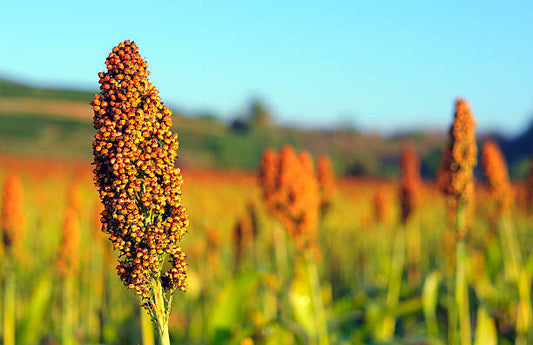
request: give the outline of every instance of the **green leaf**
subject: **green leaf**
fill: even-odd
[[[28,302],[27,307],[23,314],[22,319],[17,326],[16,331],[16,335],[17,343],[26,344],[34,344],[39,342],[40,333],[37,331],[40,325],[42,325],[45,318],[45,314],[49,312],[48,308],[52,292],[53,286],[50,274],[45,272],[39,279],[35,286]]]
[[[289,299],[296,322],[301,325],[308,335],[312,335],[316,333],[316,329],[312,293],[312,287],[310,281],[309,273],[302,261],[296,261],[295,274],[289,290]]]
[[[234,327],[243,323],[246,318],[246,310],[250,303],[245,303],[253,296],[258,284],[260,275],[256,272],[246,272],[238,275],[228,281],[217,297],[215,305],[211,308],[211,312],[208,316],[208,331],[212,339],[211,344],[225,344],[230,337]]]
[[[496,326],[494,321],[482,307],[479,307],[477,314],[477,323],[475,339],[474,345],[493,345],[497,344],[497,331]]]
[[[428,330],[428,332],[431,336],[438,337],[438,324],[437,319],[436,312],[438,301],[438,293],[440,278],[440,276],[438,272],[435,271],[428,275],[424,283],[422,294],[422,300],[424,313]]]

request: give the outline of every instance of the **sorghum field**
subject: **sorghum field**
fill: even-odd
[[[171,131],[172,117],[148,78],[149,72],[134,43],[126,41],[113,48],[106,61],[107,71],[99,73],[100,92],[91,103],[94,114],[94,162],[0,156],[2,256],[1,319],[2,344],[294,344],[526,344],[533,341],[531,291],[533,269],[532,232],[533,173],[526,181],[510,181],[505,159],[496,142],[488,140],[478,147],[475,135],[475,121],[466,99],[457,99],[450,121],[448,144],[444,147],[436,180],[423,180],[420,175],[420,159],[413,145],[405,141],[399,157],[402,177],[394,179],[335,177],[329,157],[315,156],[287,145],[263,150],[258,171],[224,171],[177,168],[178,137]],[[478,166],[483,177],[477,180],[473,170]]]
[[[420,201],[407,223],[402,222],[399,181],[345,178],[336,178],[326,211],[318,220],[316,244],[320,254],[315,263],[317,277],[310,277],[309,267],[282,222],[271,216],[262,196],[256,173],[184,170],[183,199],[190,216],[191,228],[181,244],[187,255],[187,292],[176,294],[169,325],[172,344],[297,344],[318,343],[318,322],[326,322],[327,340],[321,338],[320,343],[341,344],[381,343],[428,344],[452,343],[453,328],[449,316],[455,309],[455,234],[450,230],[445,199],[431,180],[420,185]],[[153,344],[155,338],[150,324],[143,327],[142,310],[134,293],[124,288],[116,273],[116,256],[99,225],[99,201],[94,187],[89,163],[1,157],[0,180],[4,185],[4,196],[9,188],[9,173],[20,178],[21,196],[8,195],[2,199],[3,220],[11,208],[22,207],[16,219],[17,237],[7,248],[4,234],[3,279],[9,279],[6,269],[8,254],[16,277],[14,293],[2,288],[3,335],[9,322],[15,323],[16,344],[60,343],[66,326],[70,343]],[[515,187],[516,195],[508,214],[501,218],[495,210],[497,202],[485,185],[477,183],[475,190],[475,205],[466,237],[465,271],[468,300],[465,308],[470,315],[471,335],[476,344],[528,343],[531,339],[531,276],[533,268],[530,233],[532,221],[528,213],[523,183]],[[6,310],[11,303],[16,309],[12,320],[6,320]],[[71,269],[65,273],[63,259],[70,256]],[[71,279],[71,291],[67,292],[63,282]]]

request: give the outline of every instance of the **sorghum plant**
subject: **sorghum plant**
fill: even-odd
[[[69,205],[65,212],[62,230],[62,236],[57,258],[56,262],[56,266],[62,281],[62,308],[63,312],[62,317],[61,343],[67,345],[74,344],[74,327],[76,323],[76,312],[77,306],[75,302],[76,276],[79,266],[80,240],[80,227],[78,217],[78,213],[74,206]]]
[[[482,161],[483,169],[492,198],[496,205],[496,216],[501,236],[502,251],[505,257],[504,264],[506,275],[515,282],[517,289],[519,300],[516,310],[516,327],[517,331],[516,344],[527,344],[527,334],[531,327],[532,312],[530,292],[531,290],[531,279],[529,271],[524,266],[514,224],[511,222],[510,215],[511,208],[514,201],[514,191],[510,181],[506,162],[504,156],[496,142],[490,140],[483,143],[482,154]]]
[[[473,205],[474,195],[474,168],[477,163],[477,147],[475,137],[475,121],[465,100],[459,99],[456,102],[454,120],[449,133],[449,142],[447,150],[444,152],[442,162],[441,184],[447,197],[447,202],[456,237],[456,264],[455,305],[457,309],[459,325],[459,337],[461,345],[471,344],[471,334],[467,283],[466,274],[466,251],[465,240],[467,233],[467,219]],[[448,343],[455,344],[455,332],[457,319],[451,306]]]
[[[299,250],[304,251],[309,248],[316,249],[316,235],[318,218],[319,198],[319,191],[312,160],[309,154],[304,151],[298,156],[290,146],[284,146],[279,154],[269,149],[265,150],[262,157],[259,175],[260,183],[266,205],[270,212],[283,223]]]
[[[24,234],[24,224],[23,197],[22,184],[19,175],[12,172],[6,176],[3,187],[2,200],[2,210],[0,220],[0,229],[2,232],[2,248],[4,252],[3,279],[4,286],[3,311],[3,344],[10,345],[15,345],[15,307],[16,289],[15,260],[17,251]]]
[[[312,297],[315,309],[315,322],[316,326],[314,340],[321,345],[329,345],[327,323],[320,293],[320,285],[316,265],[316,260],[320,255],[317,243],[317,232],[320,201],[319,188],[312,159],[308,152],[303,151],[298,156],[291,147],[287,145],[282,148],[279,154],[269,149],[264,152],[261,161],[259,176],[259,181],[262,189],[265,202],[271,214],[282,222],[295,244],[299,252],[305,257],[312,290]]]
[[[421,183],[420,172],[420,162],[413,145],[405,145],[402,149],[400,159],[401,170],[402,176],[399,187],[399,197],[401,208],[402,229],[395,229],[394,239],[392,251],[386,302],[389,309],[395,309],[399,301],[401,284],[404,269],[407,265],[408,270],[408,277],[410,282],[419,281],[421,277],[420,268],[421,249],[419,228],[412,224],[411,220],[419,203]],[[378,338],[383,341],[391,341],[395,332],[396,318],[392,315],[387,315],[384,319],[382,325],[377,334]],[[405,266],[406,250],[408,254],[408,262]]]
[[[172,122],[170,110],[162,103],[157,88],[148,81],[149,72],[146,61],[142,59],[136,44],[127,40],[113,48],[106,61],[107,71],[99,73],[100,92],[91,103],[94,111],[94,127],[97,131],[93,145],[94,161],[94,180],[104,207],[102,214],[102,229],[119,252],[118,274],[125,285],[139,295],[144,306],[157,326],[162,344],[169,344],[168,322],[173,296],[177,291],[186,289],[186,271],[185,254],[178,245],[189,224],[188,217],[181,199],[182,176],[179,168],[175,167],[178,145],[177,134],[173,134],[170,129]]]
[[[477,163],[477,147],[475,137],[475,121],[471,114],[468,104],[465,100],[457,99],[454,120],[449,133],[449,143],[447,149],[443,154],[442,165],[442,177],[441,184],[447,197],[447,203],[449,208],[453,213],[453,221],[457,224],[456,233],[458,240],[464,240],[466,233],[466,222],[473,207],[474,197],[474,168]]]

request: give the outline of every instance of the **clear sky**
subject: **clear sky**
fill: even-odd
[[[352,123],[358,127],[385,131],[425,127],[447,128],[451,120],[454,99],[459,96],[468,98],[480,129],[496,129],[516,134],[529,124],[533,113],[533,1],[310,1],[143,1],[71,1],[4,1],[0,15],[0,75],[22,79],[35,85],[62,86],[90,89],[97,89],[97,73],[105,68],[104,61],[113,46],[126,39],[136,41],[152,73],[151,78],[166,103],[188,111],[209,111],[228,118],[244,110],[252,97],[261,97],[280,121],[310,126]]]

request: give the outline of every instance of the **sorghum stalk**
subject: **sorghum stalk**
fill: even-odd
[[[421,279],[421,243],[420,226],[416,224],[414,215],[419,207],[422,181],[420,174],[420,161],[413,144],[408,144],[403,147],[400,159],[402,176],[399,190],[402,219],[406,232],[406,241],[408,265],[407,265],[409,282],[419,284]]]
[[[136,44],[127,40],[114,47],[106,60],[107,72],[99,72],[100,92],[91,103],[94,111],[94,126],[97,131],[93,145],[94,161],[94,179],[104,206],[102,214],[102,229],[119,252],[118,274],[125,285],[140,296],[142,304],[150,314],[152,320],[157,326],[162,344],[169,344],[168,322],[173,296],[177,291],[184,291],[186,284],[186,270],[185,255],[179,245],[189,223],[185,209],[181,202],[181,192],[182,178],[180,169],[175,167],[178,145],[177,135],[169,131],[172,124],[171,111],[162,103],[157,90],[148,80],[149,72]]]
[[[400,291],[402,279],[402,275],[405,263],[406,246],[405,242],[406,228],[396,229],[395,234],[392,251],[387,294],[386,303],[389,310],[393,310],[398,304],[400,295]],[[390,341],[394,335],[396,319],[393,315],[386,315],[383,320],[378,335],[379,340],[386,341]]]
[[[143,306],[139,308],[141,322],[142,344],[145,345],[155,345],[154,336],[154,326],[148,313]]]
[[[516,285],[519,301],[516,312],[517,344],[523,344],[527,343],[527,333],[530,327],[532,310],[531,309],[531,299],[529,293],[524,293],[524,287],[528,285],[523,278],[527,276],[526,270],[523,267],[523,263],[515,229],[511,221],[510,213],[512,204],[514,200],[513,189],[509,178],[507,166],[504,156],[496,142],[489,140],[484,143],[482,151],[482,161],[483,169],[492,198],[495,202],[502,246],[502,250],[505,258],[504,265],[507,277],[511,279]]]
[[[2,197],[2,211],[0,219],[0,228],[2,232],[2,240],[4,255],[4,272],[3,319],[3,344],[8,345],[15,345],[15,340],[16,284],[15,264],[16,252],[19,248],[20,243],[23,235],[24,225],[24,219],[22,195],[22,184],[18,175],[14,173],[9,173],[4,182]]]
[[[475,138],[475,122],[465,100],[457,99],[455,109],[455,118],[450,130],[448,149],[443,155],[440,183],[447,197],[449,213],[456,236],[456,261],[455,306],[459,322],[459,338],[461,345],[469,345],[471,341],[471,336],[467,279],[466,278],[466,247],[465,240],[467,233],[467,222],[472,208],[474,188],[474,177],[473,170],[477,162],[477,148]],[[450,305],[450,327],[456,328],[455,311]],[[448,343],[455,343],[455,338],[448,339]],[[454,337],[454,332],[450,333]]]
[[[87,332],[89,340],[100,342],[101,338],[101,323],[102,325],[101,313],[103,306],[103,295],[105,282],[103,262],[103,235],[100,229],[101,225],[100,220],[100,214],[102,210],[101,203],[98,201],[93,210],[93,217],[91,237],[92,240],[90,248],[91,254],[89,272],[89,285],[87,291],[88,299]]]
[[[420,170],[420,162],[413,145],[405,145],[402,149],[400,158],[400,162],[402,175],[399,188],[399,196],[401,207],[401,212],[402,228],[395,231],[395,236],[393,244],[386,302],[389,310],[393,310],[398,304],[400,296],[400,290],[406,257],[406,248],[408,253],[408,276],[410,280],[420,281],[420,255],[421,247],[420,243],[419,228],[413,222],[413,216],[419,204],[420,188],[421,183]],[[378,335],[381,340],[391,340],[394,335],[396,319],[393,315],[387,315],[383,321],[382,328]]]
[[[4,278],[4,284],[3,315],[3,344],[10,345],[15,345],[15,332],[16,292],[16,284],[15,280],[16,278],[14,270],[12,258],[7,257],[5,261]]]
[[[68,207],[66,211],[62,231],[62,238],[56,263],[58,271],[62,279],[62,310],[63,308],[62,322],[61,343],[69,345],[74,343],[74,327],[76,311],[76,302],[74,297],[76,286],[76,275],[78,270],[79,260],[79,254],[80,231],[77,213],[73,207]]]

